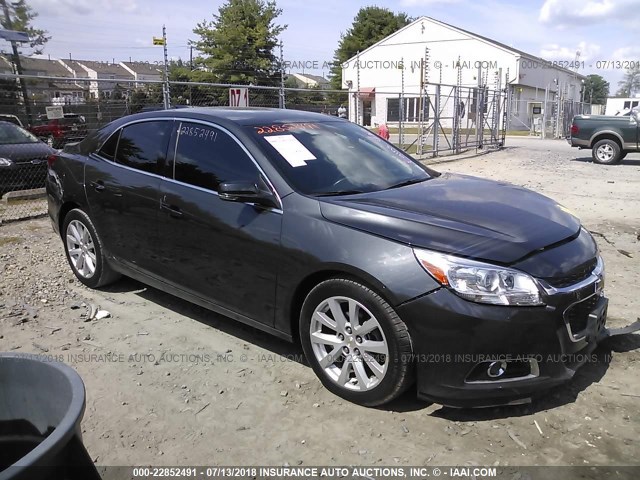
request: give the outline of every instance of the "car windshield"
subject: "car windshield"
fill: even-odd
[[[8,123],[2,123],[0,126],[0,144],[4,145],[11,144],[37,143],[41,141],[29,132],[16,125]]]
[[[418,163],[405,153],[369,131],[350,122],[329,122],[295,123],[264,125],[255,125],[248,127],[260,145],[286,179],[295,189],[304,194],[321,196],[326,195],[343,195],[376,191],[403,186],[428,180],[435,174]]]

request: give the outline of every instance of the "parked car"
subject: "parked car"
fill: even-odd
[[[640,111],[636,108],[627,115],[614,116],[594,115],[579,115],[574,117],[572,123],[568,141],[572,147],[592,149],[592,157],[594,162],[609,165],[617,163],[624,159],[629,152],[640,152]]]
[[[38,116],[35,123],[30,129],[30,131],[54,148],[61,148],[67,143],[76,142],[81,140],[87,135],[88,131],[84,116],[73,113],[65,113],[64,118],[49,120],[46,115],[42,115]]]
[[[21,127],[9,122],[0,121],[0,195],[10,191],[34,188],[41,188],[45,186],[45,180],[47,173],[47,159],[56,151],[41,141],[36,137]]]
[[[57,155],[50,166],[47,186],[50,218],[60,236],[70,265],[80,282],[95,289],[113,282],[122,274],[288,340],[300,340],[309,363],[326,388],[347,400],[370,406],[389,402],[416,382],[418,397],[451,406],[480,406],[528,401],[532,396],[569,380],[603,336],[608,300],[603,294],[604,265],[593,237],[567,209],[537,193],[505,183],[431,170],[363,127],[325,115],[291,110],[206,108],[139,113],[115,121]]]
[[[3,121],[7,122],[12,123],[21,127],[24,127],[21,120],[16,115],[8,114],[0,114],[0,121]]]

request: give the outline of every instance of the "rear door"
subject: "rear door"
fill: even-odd
[[[177,142],[175,146],[175,161],[169,164],[166,178],[161,182],[160,191],[161,212],[158,220],[162,263],[168,279],[180,288],[259,322],[273,326],[277,270],[283,254],[280,245],[282,211],[235,202],[221,200],[217,192],[220,182],[245,181],[258,182],[262,173],[239,141],[227,131],[214,125],[192,122],[181,122],[178,126]]]
[[[164,167],[173,124],[173,120],[150,120],[130,124],[115,132],[107,141],[99,152],[91,155],[91,161],[85,166],[85,188],[93,222],[109,253],[121,261],[142,271],[151,272],[157,271],[157,225],[160,177],[159,173]]]

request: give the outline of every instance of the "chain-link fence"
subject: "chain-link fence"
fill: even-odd
[[[118,118],[134,113],[164,109],[167,105],[172,108],[207,106],[250,106],[295,109],[337,116],[342,115],[377,132],[382,124],[386,124],[390,133],[389,140],[409,153],[424,157],[503,145],[507,123],[508,95],[501,89],[425,83],[417,93],[391,91],[363,92],[256,86],[245,86],[191,82],[168,82],[135,80],[15,76],[0,76],[0,120],[22,126],[25,130],[4,123],[0,124],[0,191],[0,221],[8,221],[46,213],[44,186],[47,173],[47,158],[68,143],[79,141],[89,133]],[[25,101],[19,81],[23,82],[28,95]]]
[[[114,120],[130,114],[164,109],[167,97],[170,108],[179,108],[203,106],[247,106],[297,109],[337,116],[339,107],[348,102],[348,92],[314,88],[289,88],[254,86],[243,86],[190,82],[168,82],[169,96],[165,95],[167,87],[164,82],[156,81],[31,76],[0,75],[0,123],[0,143],[0,222],[4,222],[46,214],[45,185],[48,157],[67,143],[80,141],[89,133]],[[26,101],[23,93],[21,81],[26,89]]]
[[[506,123],[503,118],[507,96],[500,90],[492,90],[487,88],[458,86],[439,84],[425,84],[418,94],[406,93],[376,92],[375,98],[377,115],[371,124],[384,123],[398,136],[391,135],[391,140],[407,152],[420,156],[434,157],[446,153],[459,153],[466,150],[503,146]],[[368,116],[363,114],[357,121],[367,124]]]
[[[527,133],[532,136],[538,136],[542,138],[566,138],[569,134],[573,117],[577,115],[590,114],[601,114],[604,106],[559,98],[554,93],[545,95],[542,91],[539,99],[534,98],[526,100],[513,99],[510,103],[511,107],[509,114],[508,129],[516,132]]]
[[[421,156],[436,156],[445,152],[456,153],[473,148],[483,148],[503,145],[506,122],[507,95],[500,89],[432,84],[426,84],[416,93],[389,91],[368,92],[338,91],[315,88],[293,88],[233,85],[191,82],[169,82],[104,78],[63,78],[59,77],[0,75],[0,119],[24,127],[31,135],[11,125],[0,124],[0,158],[0,221],[4,222],[46,213],[44,185],[47,173],[47,158],[68,143],[79,141],[89,133],[118,118],[134,113],[172,108],[182,108],[202,106],[250,106],[295,109],[345,117],[377,132],[383,122],[390,131],[390,141],[409,153]],[[26,102],[23,92],[23,85],[26,90]]]

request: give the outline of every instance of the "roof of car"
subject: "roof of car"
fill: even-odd
[[[179,118],[195,118],[203,120],[221,120],[235,123],[241,125],[249,125],[279,123],[302,122],[337,121],[344,121],[337,118],[318,113],[307,112],[303,111],[286,109],[251,107],[237,107],[233,108],[227,107],[194,107],[148,112],[137,114],[136,117],[141,118],[164,116],[171,116]]]

